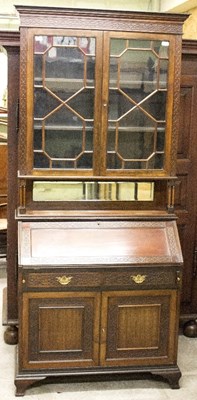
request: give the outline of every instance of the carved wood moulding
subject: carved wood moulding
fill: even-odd
[[[20,35],[19,31],[0,31],[0,44],[6,48],[9,47],[20,46]]]
[[[182,44],[182,54],[187,54],[189,53],[191,55],[197,55],[197,40],[183,39]]]
[[[20,6],[15,6],[20,15],[20,21],[21,27],[29,27],[50,28],[54,27],[65,28],[71,28],[108,30],[142,32],[150,32],[154,33],[159,31],[165,33],[178,34],[182,34],[182,24],[188,16],[181,14],[149,13],[122,11],[94,10],[63,8],[30,7]]]
[[[171,176],[176,175],[176,169],[177,145],[179,129],[179,118],[180,96],[180,90],[181,68],[181,53],[182,47],[180,38],[176,38],[176,55],[175,59],[174,76],[174,89],[173,110],[173,115],[172,119],[173,123],[172,125],[173,133],[172,131],[171,161]]]

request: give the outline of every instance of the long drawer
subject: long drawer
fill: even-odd
[[[22,290],[37,290],[41,289],[60,290],[81,289],[85,288],[106,289],[140,289],[171,288],[176,288],[180,286],[181,282],[181,272],[180,267],[164,266],[146,266],[110,267],[108,266],[95,268],[84,268],[80,266],[78,269],[77,267],[71,268],[67,267],[63,268],[39,268],[19,267],[19,280]]]

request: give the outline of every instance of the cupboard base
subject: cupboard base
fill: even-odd
[[[177,365],[173,366],[157,367],[133,367],[122,370],[115,369],[111,370],[102,369],[92,370],[91,369],[74,371],[72,370],[57,372],[48,371],[45,373],[38,372],[20,373],[16,372],[15,383],[16,389],[15,396],[24,396],[27,389],[33,386],[50,383],[72,383],[87,382],[111,381],[135,379],[148,379],[152,378],[160,381],[164,380],[169,384],[172,389],[180,389],[179,380],[181,377],[181,373]]]

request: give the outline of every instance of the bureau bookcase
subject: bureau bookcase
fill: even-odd
[[[29,386],[46,378],[92,377],[101,379],[110,375],[124,378],[136,373],[158,375],[167,380],[173,388],[178,388],[181,374],[177,364],[177,354],[179,303],[183,263],[174,211],[174,196],[176,177],[176,150],[178,123],[182,26],[185,16],[164,14],[17,6],[20,18],[20,108],[18,190],[19,196],[16,216],[18,223],[18,277],[19,339],[16,366],[16,395],[23,395]]]

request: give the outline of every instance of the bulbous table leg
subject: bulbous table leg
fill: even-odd
[[[4,339],[5,343],[10,345],[14,345],[18,343],[18,328],[15,326],[8,326],[5,331],[4,334]]]
[[[191,320],[185,323],[183,327],[183,334],[188,337],[195,338],[197,337],[197,319],[193,319],[195,320]]]

